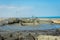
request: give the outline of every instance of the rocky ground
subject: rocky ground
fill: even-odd
[[[43,40],[45,39],[46,40],[50,39],[48,40],[54,40],[52,39],[57,40],[59,40],[60,36],[60,30],[58,29],[52,29],[50,30],[38,30],[32,31],[34,30],[26,31],[28,30],[20,31],[14,31],[16,32],[8,31],[2,32],[1,30],[0,35],[0,40],[41,40],[39,39]],[[51,38],[52,37],[54,38]],[[46,38],[47,38],[47,39],[46,39]]]
[[[30,30],[18,31],[13,32],[11,31],[4,31],[0,30],[0,40],[59,40],[60,36],[60,29],[50,29],[48,30]],[[51,23],[49,24],[53,23],[55,23],[50,20],[46,20],[48,21],[44,20],[46,21],[42,20],[32,19],[32,22],[30,18],[28,21],[25,19],[22,20],[24,21],[17,19],[9,19],[7,20],[0,21],[0,26],[2,26],[14,24],[16,23],[16,24],[20,23],[19,26],[21,24],[23,27],[23,24],[26,25],[28,24],[29,26],[31,23],[35,24],[36,23],[40,24],[41,23]],[[58,22],[60,23],[60,22],[59,22],[60,20],[58,21],[54,21],[57,22]],[[26,23],[27,24],[25,24],[25,23]],[[51,39],[51,37],[52,37],[52,38]]]
[[[9,18],[7,19],[1,20],[0,22],[0,26],[9,25],[18,23],[19,24],[22,26],[33,25],[37,25],[43,23],[41,24],[45,23],[52,24],[54,22],[51,20],[47,19],[43,18],[45,19],[37,18],[20,18],[22,19],[16,18]]]

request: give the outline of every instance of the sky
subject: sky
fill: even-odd
[[[31,16],[40,17],[53,17],[56,16],[54,17],[60,16],[60,0],[0,0],[0,17],[33,17]]]

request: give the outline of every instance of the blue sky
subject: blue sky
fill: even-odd
[[[60,16],[60,0],[0,0],[0,17],[33,17],[31,16],[40,17],[49,17],[56,16]]]

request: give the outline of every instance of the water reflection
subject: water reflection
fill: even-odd
[[[20,26],[12,25],[8,25],[0,27],[0,30],[11,30],[15,31],[22,30],[42,30],[49,29],[60,28],[60,25],[58,24],[39,24],[41,25],[33,26]]]

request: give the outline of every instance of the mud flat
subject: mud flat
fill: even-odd
[[[45,18],[20,18],[22,19],[16,18],[10,18],[6,19],[0,19],[1,21],[0,20],[0,25],[4,26],[5,25],[18,24],[22,25],[21,26],[25,25],[23,26],[33,25],[35,25],[44,24],[42,23],[46,24],[50,24],[55,23],[60,24],[60,19],[56,19],[52,18],[53,19]]]
[[[60,24],[60,19],[58,20],[56,19],[51,21],[55,22],[53,23]]]
[[[38,23],[22,23],[23,26],[28,26],[39,25]]]

